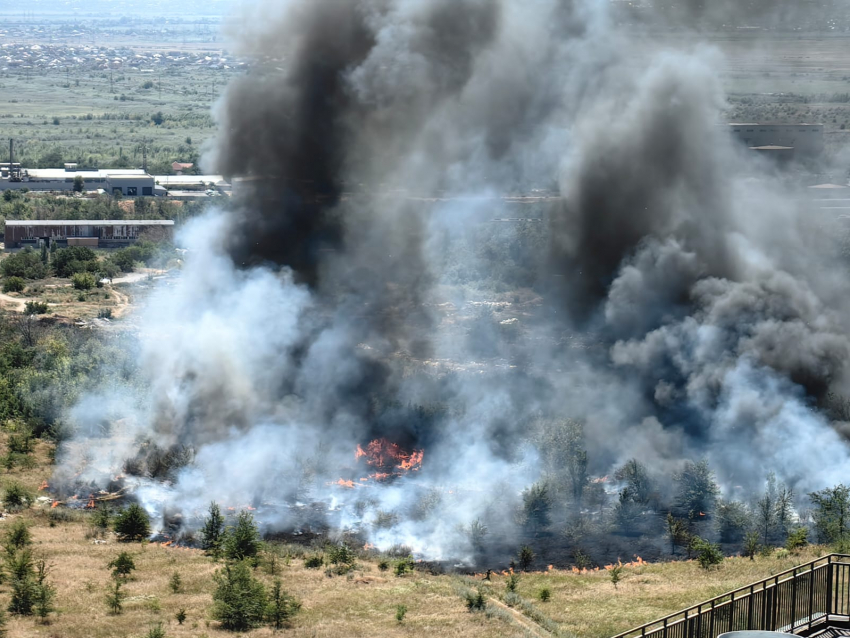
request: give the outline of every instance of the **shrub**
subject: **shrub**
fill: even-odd
[[[52,259],[52,265],[58,277],[69,278],[78,273],[95,272],[99,266],[96,253],[90,248],[83,246],[72,246],[65,248],[59,249],[54,252]]]
[[[48,567],[45,560],[40,560],[36,565],[34,600],[34,608],[35,614],[39,617],[42,622],[46,622],[47,616],[54,611],[53,601],[55,598],[56,592],[55,588],[47,582]]]
[[[28,247],[17,253],[7,256],[0,264],[0,269],[6,277],[17,277],[25,279],[44,279],[48,274],[48,268],[41,260],[40,255],[30,247]]]
[[[551,598],[551,590],[548,588],[544,588],[539,591],[538,597],[542,603],[548,602]]]
[[[72,283],[74,288],[78,290],[90,290],[96,286],[96,278],[92,273],[88,272],[82,273],[75,273],[71,278]]]
[[[32,615],[36,600],[37,592],[36,583],[28,572],[24,577],[13,579],[11,583],[11,596],[8,609],[12,614],[27,615]]]
[[[612,583],[616,589],[619,583],[622,578],[622,574],[623,568],[622,564],[618,561],[616,565],[611,566],[609,572],[609,576]]]
[[[415,569],[415,563],[411,557],[408,557],[401,560],[396,564],[395,569],[395,576],[400,577],[408,573],[412,573]]]
[[[756,553],[758,553],[760,548],[760,534],[756,531],[751,531],[745,535],[743,547],[744,555],[750,558],[750,560],[754,560]]]
[[[519,566],[521,570],[526,571],[530,568],[534,561],[535,555],[532,549],[528,546],[525,545],[520,548],[518,555],[518,560]]]
[[[120,540],[125,542],[145,540],[150,534],[150,522],[148,514],[140,505],[133,503],[127,508],[119,513],[116,517],[114,523],[114,528]]]
[[[514,573],[510,573],[506,582],[506,592],[516,592],[517,587],[519,583],[519,576]]]
[[[176,594],[180,592],[182,585],[182,580],[178,572],[174,572],[171,577],[169,581],[169,586],[172,592],[172,593]]]
[[[27,507],[32,498],[30,493],[24,487],[17,483],[9,483],[6,488],[4,496],[4,504],[9,509],[18,509]]]
[[[107,567],[112,569],[112,578],[127,578],[136,567],[131,555],[127,552],[123,551],[110,562]]]
[[[405,616],[407,612],[407,607],[402,604],[401,605],[397,605],[396,610],[396,619],[399,623],[403,622]]]
[[[32,301],[28,301],[25,305],[25,314],[32,315],[43,314],[47,314],[49,311],[49,307],[46,302]]]
[[[388,571],[390,565],[388,560],[384,559],[383,559],[378,562],[378,568],[381,572],[385,572]]]
[[[100,507],[94,511],[92,518],[92,522],[95,527],[99,529],[104,530],[108,528],[110,524],[111,516],[110,510],[105,507]]]
[[[690,548],[696,555],[697,560],[703,569],[707,569],[713,566],[721,564],[724,558],[719,545],[711,543],[699,537],[694,536],[691,541]]]
[[[262,584],[252,576],[248,563],[244,561],[226,565],[213,576],[217,585],[213,598],[212,617],[221,623],[222,628],[235,631],[246,631],[262,622],[266,609],[266,597],[265,590]]]
[[[224,540],[224,555],[231,560],[241,561],[246,559],[255,560],[262,546],[258,529],[250,512],[242,511],[239,515],[235,527],[229,529]]]
[[[175,615],[175,618],[180,626],[181,626],[186,619],[187,615],[186,616],[186,611],[184,608],[180,608]]]
[[[808,545],[808,541],[807,536],[808,532],[806,528],[800,527],[790,532],[786,541],[786,549],[790,552],[796,551]]]
[[[466,601],[469,612],[482,611],[486,608],[486,600],[481,589],[480,589],[475,593],[471,592],[467,593]]]
[[[276,629],[282,629],[301,607],[301,604],[293,597],[282,590],[281,581],[276,579],[273,585],[267,601],[265,615],[266,621]]]
[[[200,531],[201,537],[201,546],[206,552],[214,556],[219,556],[221,552],[224,535],[225,520],[221,513],[220,508],[217,503],[211,502],[209,509],[209,514],[205,519],[204,524]]]
[[[338,565],[353,566],[356,560],[356,556],[353,550],[347,545],[343,544],[331,546],[327,549],[328,560],[331,564]]]
[[[3,293],[22,292],[25,286],[25,281],[21,277],[15,276],[5,278],[3,285]]]
[[[113,315],[112,309],[108,308],[101,308],[98,312],[98,318],[103,319],[112,319]]]
[[[324,564],[324,558],[320,555],[316,555],[305,558],[305,568],[312,569],[317,569],[321,568]]]
[[[31,430],[25,428],[20,431],[11,434],[6,442],[10,453],[21,454],[28,454],[32,452],[33,448],[33,434]]]
[[[23,519],[18,518],[12,524],[7,531],[4,546],[9,553],[22,549],[28,546],[33,542],[29,528]]]

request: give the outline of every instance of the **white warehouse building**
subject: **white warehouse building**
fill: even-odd
[[[110,194],[128,197],[149,196],[165,194],[165,190],[156,188],[154,177],[139,169],[119,169],[81,170],[74,164],[66,164],[65,169],[23,169],[14,165],[10,172],[8,164],[0,164],[0,191],[8,189],[20,190],[25,188],[31,191],[73,191],[75,178],[82,177],[84,184],[83,189],[89,191],[101,189]]]

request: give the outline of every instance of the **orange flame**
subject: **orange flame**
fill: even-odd
[[[351,480],[338,479],[340,480],[331,483],[331,485],[337,485],[348,488],[354,488],[356,484]]]
[[[387,473],[391,470],[399,470],[404,472],[419,469],[424,456],[424,450],[415,450],[410,453],[405,452],[398,444],[391,442],[381,437],[370,442],[364,450],[362,446],[358,445],[355,451],[355,461],[365,457],[367,464],[383,471],[378,474]]]
[[[370,550],[375,549],[375,545],[367,542],[363,547],[363,550],[366,551]]]
[[[48,489],[49,487],[48,480],[47,482],[46,480],[42,482],[38,489],[40,491],[44,491]]]
[[[59,505],[59,501],[53,501],[51,505],[51,508],[55,508]]]
[[[96,508],[96,504],[94,498],[90,498],[87,503],[84,509],[94,509]]]

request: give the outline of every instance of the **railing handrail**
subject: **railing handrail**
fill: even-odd
[[[850,555],[831,553],[805,563],[801,564],[760,581],[755,582],[725,593],[695,605],[686,608],[618,634],[612,638],[623,638],[662,623],[676,619],[678,622],[686,619],[689,612],[699,610],[728,597],[733,600],[735,595],[740,592],[753,593],[753,588],[761,585],[763,589],[776,586],[782,582],[786,582],[789,578],[781,578],[790,574],[790,578],[796,577],[799,571],[811,566],[812,570],[824,565],[814,565],[826,560],[825,566],[833,563],[835,559],[850,559]],[[686,616],[681,619],[677,618],[682,615]]]

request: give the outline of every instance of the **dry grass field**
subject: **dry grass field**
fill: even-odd
[[[323,569],[306,569],[303,558],[315,550],[294,545],[270,544],[266,553],[276,555],[277,573],[287,591],[301,600],[303,608],[283,635],[322,638],[382,636],[521,637],[572,636],[604,638],[815,558],[828,550],[816,546],[787,557],[730,558],[717,568],[703,571],[694,560],[626,567],[616,588],[604,568],[581,575],[563,570],[521,574],[517,592],[524,601],[512,609],[504,604],[506,575],[495,573],[487,583],[482,575],[432,574],[422,568],[400,577],[378,568],[381,555],[363,553],[350,574],[328,576]],[[228,635],[210,617],[215,571],[222,566],[198,550],[170,547],[155,543],[119,544],[112,533],[96,534],[89,512],[62,507],[52,508],[44,498],[32,508],[0,518],[0,537],[15,518],[21,517],[31,525],[36,555],[45,557],[51,566],[50,581],[57,587],[56,611],[45,625],[32,618],[9,616],[9,637],[90,638],[144,637],[152,626],[161,622],[168,636],[197,638]],[[37,495],[39,486],[52,475],[51,444],[38,442],[27,467],[5,470],[2,483],[18,482]],[[132,553],[137,569],[125,587],[127,597],[121,615],[110,615],[105,599],[111,577],[107,564],[123,549]],[[481,586],[489,600],[485,613],[467,611],[464,594]],[[255,572],[268,585],[274,580],[266,560]],[[181,575],[182,589],[173,594],[168,583],[175,572]],[[0,606],[8,604],[9,584],[0,584]],[[277,635],[272,629],[262,627],[247,634],[256,637]],[[396,619],[396,606],[405,604],[408,613],[400,624]],[[548,602],[539,602],[539,591],[548,587],[552,595]],[[179,609],[186,609],[186,620],[181,626],[174,617]],[[0,450],[5,451],[6,433],[1,435]]]

